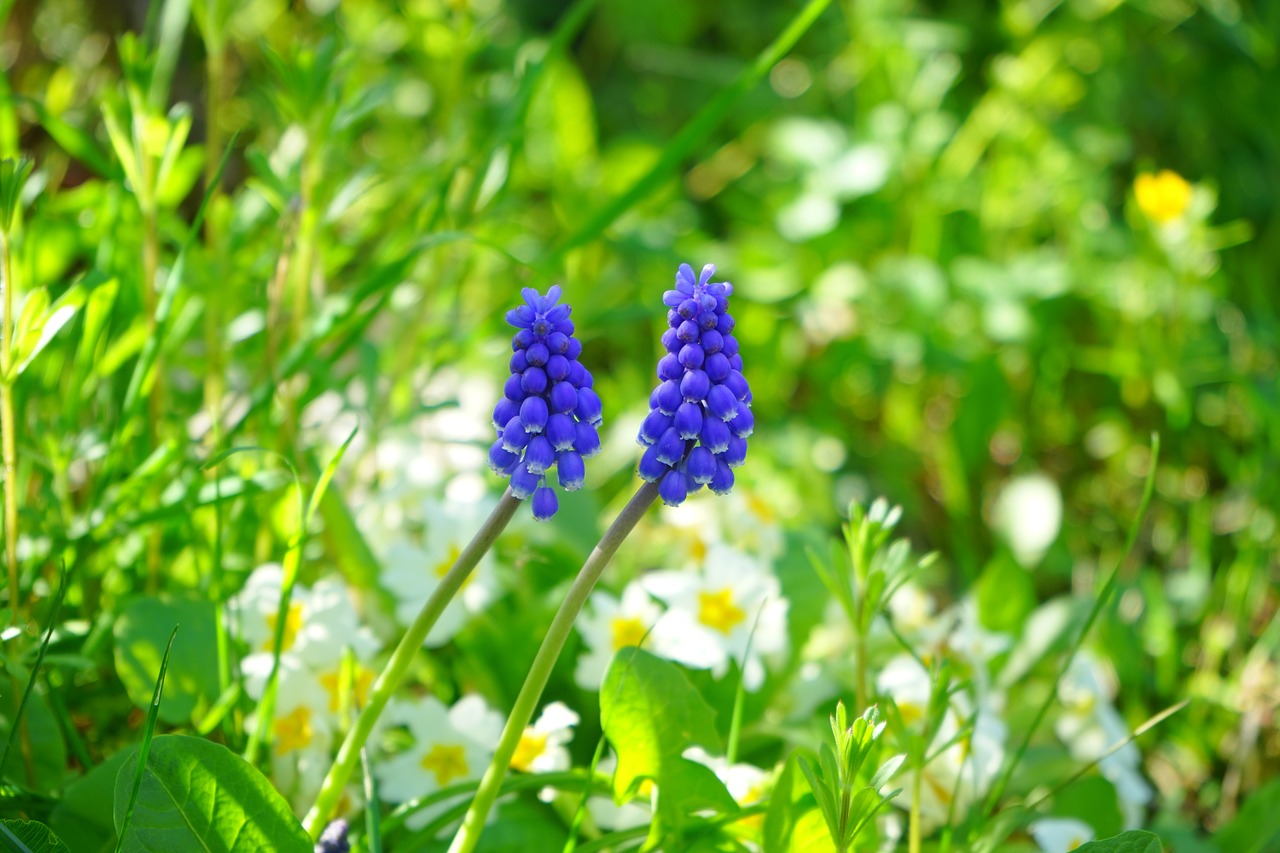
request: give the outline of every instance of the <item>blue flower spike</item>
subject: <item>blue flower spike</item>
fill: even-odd
[[[728,311],[728,298],[734,290],[729,282],[710,282],[716,267],[708,263],[697,278],[689,264],[679,266],[674,289],[664,292],[662,302],[668,309],[668,328],[661,337],[665,352],[657,366],[658,385],[650,396],[650,412],[641,426],[637,441],[646,448],[639,464],[639,475],[648,482],[659,482],[661,499],[669,506],[679,506],[688,496],[706,485],[715,494],[728,494],[734,483],[733,469],[745,461],[748,437],[754,429],[750,387],[743,375],[738,343],[732,334],[735,323]]]
[[[504,395],[494,408],[493,421],[498,438],[489,449],[489,463],[494,472],[509,478],[511,491],[518,499],[530,499],[534,519],[548,522],[558,510],[558,500],[551,484],[557,479],[561,488],[571,491],[583,487],[585,472],[584,460],[600,451],[598,429],[602,422],[602,404],[594,389],[592,376],[577,360],[582,350],[581,343],[573,338],[574,325],[569,319],[570,305],[558,303],[563,290],[555,284],[543,295],[531,288],[522,289],[525,304],[506,312],[506,321],[516,329]]]

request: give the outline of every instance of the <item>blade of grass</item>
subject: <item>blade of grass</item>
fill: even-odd
[[[724,89],[703,107],[676,135],[665,147],[652,167],[626,190],[592,215],[583,226],[559,243],[550,251],[548,263],[558,263],[567,252],[596,238],[620,216],[659,187],[673,169],[700,145],[740,98],[757,85],[790,50],[830,4],[831,0],[810,0],[770,45]]]
[[[2,776],[7,759],[17,734],[22,727],[26,707],[37,680],[38,674],[45,658],[50,641],[53,634],[64,598],[67,584],[65,564],[61,571],[58,591],[51,610],[47,627],[33,667],[30,673],[16,710],[12,724],[2,752],[0,752],[0,776]]]
[[[148,96],[148,100],[153,108],[161,111],[168,98],[170,88],[184,36],[190,16],[190,0],[168,0],[163,5],[158,25],[158,40],[154,67],[152,72]]]
[[[603,757],[607,740],[602,734],[598,741],[588,768],[586,781],[569,824],[568,833],[562,853],[575,853],[577,846],[577,842],[582,822],[587,813],[587,805],[592,793],[592,789],[595,784],[597,766]]]
[[[1127,737],[1119,741],[1098,757],[1084,765],[1075,772],[1056,785],[1043,795],[1024,807],[1032,812],[1044,802],[1070,785],[1097,767],[1105,760],[1150,730],[1189,705],[1191,700],[1185,699],[1153,715],[1140,725]]]
[[[282,586],[272,647],[272,664],[259,706],[257,723],[245,751],[245,759],[253,764],[259,749],[269,733],[273,718],[281,658],[283,653],[288,611],[301,560],[302,548],[324,495],[347,449],[357,434],[357,430],[353,430],[337,451],[322,473],[313,490],[305,508],[300,514],[299,529],[284,558],[282,568]],[[301,506],[301,484],[298,480],[297,491]]]
[[[1062,680],[1101,612],[1115,590],[1119,573],[1134,547],[1153,496],[1154,485],[1160,452],[1160,438],[1158,433],[1153,433],[1151,443],[1150,465],[1138,510],[1132,522],[1121,554],[1096,597],[1082,627],[1072,644],[1055,678],[1051,689],[1037,710],[1031,724],[992,788],[982,812],[989,816],[993,814],[1013,775],[1050,708],[1057,699],[1058,691]]]
[[[479,784],[478,779],[442,788],[427,795],[400,805],[382,823],[382,831],[387,835],[399,830],[409,816],[425,808],[462,796],[473,794]],[[584,781],[594,785],[594,781],[581,770],[573,770],[515,776],[504,780],[502,794],[518,791],[548,787],[567,789],[571,786],[581,785]],[[602,786],[596,785],[596,793],[612,793]]]
[[[132,819],[145,771],[150,748],[158,715],[169,658],[178,629],[176,624],[170,637],[162,660],[153,695],[146,719],[141,743],[139,747],[136,766],[129,799],[122,822],[117,831],[117,841],[114,853],[122,853],[128,829]]]

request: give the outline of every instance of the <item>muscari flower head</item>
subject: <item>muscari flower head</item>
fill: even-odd
[[[659,383],[650,396],[650,411],[639,430],[638,441],[647,447],[639,464],[639,474],[645,481],[660,482],[660,495],[666,505],[677,506],[705,484],[716,494],[726,494],[733,488],[733,469],[746,461],[747,439],[754,427],[750,388],[742,373],[742,362],[737,341],[732,334],[734,319],[728,312],[728,298],[734,290],[730,282],[710,282],[716,266],[707,264],[696,279],[690,265],[682,264],[676,275],[675,289],[664,292],[663,302],[668,308],[669,327],[661,338],[666,352],[657,366]]]
[[[510,489],[518,499],[532,498],[532,512],[536,520],[548,521],[558,509],[556,494],[548,484],[549,473],[555,467],[561,487],[571,491],[582,487],[585,474],[583,459],[599,452],[600,442],[597,431],[602,421],[602,403],[592,388],[593,377],[578,361],[583,346],[573,337],[574,325],[569,319],[570,305],[557,303],[562,289],[554,284],[544,297],[531,287],[521,290],[526,303],[506,313],[507,322],[517,329],[503,399],[496,404],[492,418],[498,437],[488,452],[491,469],[510,478]]]
[[[316,853],[348,853],[350,846],[348,838],[348,822],[343,819],[337,819],[328,824],[314,847]]]

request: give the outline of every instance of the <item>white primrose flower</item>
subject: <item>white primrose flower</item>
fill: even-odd
[[[653,631],[654,649],[660,654],[695,669],[710,669],[715,677],[722,677],[735,659],[742,667],[744,688],[754,692],[763,684],[765,673],[763,657],[783,653],[787,645],[786,621],[788,602],[782,596],[777,578],[758,561],[724,545],[711,548],[701,571],[657,571],[642,578],[646,590],[666,603],[669,610]]]
[[[1083,821],[1072,818],[1044,818],[1031,824],[1029,829],[1033,838],[1043,853],[1070,853],[1096,837],[1093,828]]]
[[[1056,483],[1042,472],[1013,478],[1005,484],[994,505],[992,525],[1007,542],[1017,561],[1024,567],[1031,568],[1038,564],[1058,536],[1063,514],[1063,503],[1061,493]]]
[[[927,630],[927,626],[931,625],[936,617],[937,601],[932,595],[913,582],[908,581],[897,589],[887,603],[887,610],[895,628],[901,633],[908,635]]]
[[[407,535],[402,529],[383,550],[382,585],[396,597],[396,618],[404,625],[411,623],[489,514],[491,506],[488,502],[465,504],[442,504],[427,502],[424,506],[426,530],[420,537]],[[445,644],[463,627],[470,616],[483,610],[497,594],[498,584],[492,554],[487,552],[464,583],[456,603],[443,611],[424,642],[428,648]]]
[[[1097,760],[1114,746],[1130,737],[1130,730],[1112,703],[1116,690],[1114,682],[1097,658],[1086,650],[1080,650],[1062,678],[1058,692],[1064,710],[1055,724],[1056,735],[1067,745],[1074,759],[1084,762]],[[1127,829],[1141,826],[1144,809],[1153,797],[1153,789],[1141,774],[1141,754],[1135,743],[1130,742],[1099,762],[1099,770],[1114,786]]]
[[[534,723],[528,726],[522,734],[510,764],[511,768],[519,771],[533,773],[559,771],[569,769],[571,761],[567,746],[573,735],[573,729],[580,721],[580,716],[562,702],[554,702],[547,705]]]
[[[331,759],[335,733],[338,729],[336,715],[329,712],[328,695],[316,675],[296,655],[281,656],[274,711],[268,735],[273,782],[300,814],[307,808],[317,793]],[[248,656],[242,663],[246,693],[256,701],[261,701],[272,664],[272,657],[268,652]],[[256,712],[245,721],[250,731],[257,727],[258,718]]]
[[[927,763],[923,770],[920,789],[920,812],[924,831],[931,831],[947,822],[952,812],[959,816],[986,793],[998,773],[1003,760],[1007,729],[989,700],[980,696],[977,704],[967,693],[954,693],[940,727],[926,753],[933,755],[947,743],[956,741]],[[904,654],[894,658],[882,670],[877,681],[878,691],[894,698],[905,724],[912,725],[927,715],[931,685],[930,673],[912,657]],[[904,768],[903,791],[914,791],[914,769]],[[910,807],[910,792],[901,799],[901,808]],[[957,738],[967,728],[967,735]]]
[[[670,534],[674,536],[678,550],[688,556],[691,565],[700,566],[713,546],[730,545],[766,561],[771,561],[781,556],[784,546],[782,525],[773,506],[756,492],[739,484],[728,494],[711,501],[688,502],[677,508],[664,506],[660,508],[663,520],[658,536]]]
[[[615,653],[626,646],[646,647],[651,645],[651,632],[662,616],[662,610],[649,595],[640,581],[633,581],[624,589],[620,600],[603,591],[594,591],[576,624],[586,650],[579,656],[575,672],[575,682],[585,690],[598,690]]]
[[[294,655],[310,666],[330,666],[341,659],[344,649],[351,648],[358,659],[366,660],[377,651],[379,643],[369,630],[361,625],[349,591],[339,578],[324,578],[309,589],[300,583],[294,586],[285,618],[282,651]],[[252,573],[241,592],[230,601],[230,609],[240,637],[255,653],[272,651],[278,623],[283,571],[277,563],[262,565]]]
[[[429,794],[451,784],[480,778],[492,757],[493,746],[499,740],[503,726],[503,715],[491,709],[479,696],[466,696],[449,708],[434,697],[411,701],[398,700],[390,704],[385,715],[387,725],[406,727],[415,741],[409,748],[377,763],[375,769],[381,797],[391,802],[406,802]],[[413,830],[421,829],[449,807],[448,802],[414,811],[405,822]]]
[[[754,765],[739,763],[730,764],[725,757],[711,755],[702,748],[694,746],[684,750],[683,757],[701,764],[711,769],[724,784],[729,793],[740,806],[748,806],[761,802],[767,793],[770,785],[770,774]]]

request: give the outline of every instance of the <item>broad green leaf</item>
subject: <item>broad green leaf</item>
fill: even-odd
[[[46,697],[41,690],[32,690],[23,713],[23,720],[31,750],[34,774],[29,786],[35,791],[43,793],[59,789],[66,778],[67,752],[62,730],[50,709]],[[0,739],[7,738],[20,696],[18,693],[9,693],[0,706],[3,710],[3,719],[0,723]],[[9,779],[25,779],[20,752],[15,744],[6,764]]]
[[[677,828],[687,814],[704,809],[733,812],[738,806],[711,769],[683,757],[684,750],[697,744],[713,755],[721,752],[720,740],[714,725],[714,713],[678,666],[637,648],[624,648],[614,658],[600,691],[602,725],[619,758],[614,781],[615,794],[619,799],[634,792],[644,778],[658,784],[660,816],[668,827]]]
[[[120,768],[127,759],[137,751],[131,746],[111,756],[67,787],[63,797],[50,814],[49,825],[72,849],[86,853],[109,853],[114,849],[116,838],[112,809],[112,805],[117,776]]]
[[[7,819],[2,821],[4,836],[0,843],[6,850],[19,849],[13,846],[13,839],[17,839],[31,853],[71,853],[70,848],[46,826],[39,822]]]
[[[1162,853],[1163,847],[1158,837],[1150,832],[1140,831],[1128,831],[1107,839],[1090,842],[1078,848],[1078,853]]]
[[[1280,780],[1273,780],[1252,794],[1238,813],[1214,838],[1220,849],[1234,853],[1262,853],[1280,848],[1280,819],[1276,819],[1280,811]]]
[[[313,846],[283,798],[257,770],[223,746],[200,738],[165,734],[153,740],[131,822],[123,840],[123,851],[142,853],[176,851],[206,851],[210,853],[247,853],[268,850],[278,853],[311,853]],[[114,815],[117,827],[124,820],[137,758],[135,753],[121,766],[115,790]]]
[[[208,711],[219,695],[216,667],[211,665],[211,650],[217,646],[213,605],[208,601],[180,598],[138,598],[126,606],[114,628],[114,653],[116,670],[130,697],[138,707],[146,707],[151,701],[155,683],[170,633],[176,624],[181,628],[174,643],[167,675],[168,688],[161,703],[159,718],[168,724],[184,724]]]

